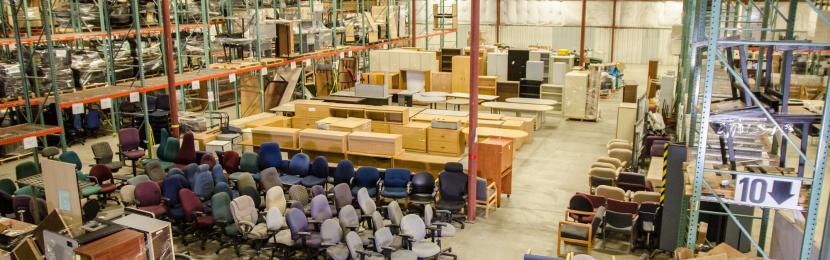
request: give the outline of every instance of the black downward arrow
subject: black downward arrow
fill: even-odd
[[[792,186],[792,182],[786,181],[782,181],[774,180],[772,189],[769,193],[772,197],[779,205],[786,201],[795,195],[791,192]]]

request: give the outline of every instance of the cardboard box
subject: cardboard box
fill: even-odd
[[[214,140],[206,144],[206,146],[205,151],[209,152],[226,151],[232,150],[232,143],[229,141],[218,140]]]
[[[346,151],[347,147],[347,136],[351,133],[337,131],[323,130],[310,128],[299,131],[299,140],[300,148],[313,151],[342,153]]]
[[[403,140],[402,136],[398,134],[372,133],[373,132],[354,132],[348,136],[348,151],[363,154],[376,154],[393,156],[401,153],[404,151],[402,146]]]
[[[418,122],[413,122],[405,125],[400,125],[394,124],[389,126],[389,133],[402,135],[403,139],[403,148],[407,150],[422,152],[427,152],[427,130],[431,124]]]
[[[298,148],[298,142],[300,129],[292,128],[271,127],[263,126],[263,127],[252,128],[252,140],[254,145],[260,145],[266,142],[277,142],[281,148],[287,148],[294,149]]]
[[[329,104],[325,103],[306,100],[298,100],[294,102],[295,108],[295,117],[315,118],[319,119],[329,117],[331,116],[329,108]]]

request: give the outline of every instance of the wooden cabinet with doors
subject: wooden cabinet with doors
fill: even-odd
[[[496,183],[497,190],[499,195],[504,194],[509,196],[512,192],[512,182],[513,150],[513,143],[511,139],[507,138],[502,138],[490,137],[478,142],[478,168],[477,175]]]

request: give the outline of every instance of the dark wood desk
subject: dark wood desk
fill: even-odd
[[[126,229],[82,246],[74,251],[85,260],[134,259],[146,259],[146,250],[144,242],[144,235],[140,232],[132,230]]]

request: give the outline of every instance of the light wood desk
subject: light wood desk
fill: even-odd
[[[558,101],[546,99],[528,98],[523,98],[516,97],[512,98],[507,98],[506,101],[510,103],[524,104],[541,105],[546,105],[551,106],[555,105],[559,103]]]
[[[409,152],[404,152],[393,157],[393,161],[394,167],[406,168],[410,169],[413,173],[424,171],[428,171],[437,177],[440,172],[443,171],[445,164],[451,162],[461,162],[463,157],[446,156]]]
[[[488,127],[477,127],[477,135],[480,137],[499,137],[513,139],[514,149],[518,150],[521,146],[526,138],[528,137],[528,133],[524,131],[519,130],[498,128]],[[462,133],[469,136],[469,127],[462,128]]]
[[[495,113],[500,113],[501,110],[515,112],[517,117],[521,117],[521,113],[533,113],[535,116],[537,122],[536,129],[539,130],[544,123],[545,116],[545,112],[553,110],[552,106],[543,105],[523,104],[504,102],[486,102],[482,104],[482,107],[488,108]]]

